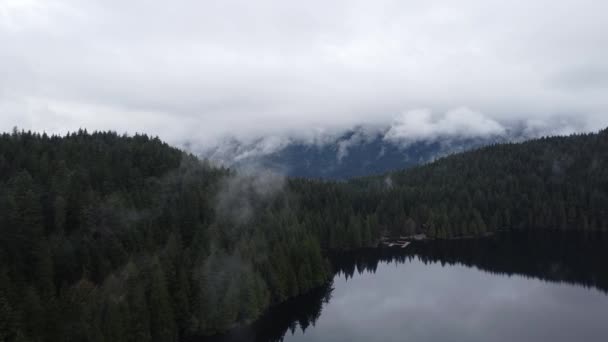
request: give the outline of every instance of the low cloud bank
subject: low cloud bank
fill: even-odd
[[[423,140],[434,140],[440,138],[467,137],[471,138],[492,136],[505,134],[506,130],[499,122],[467,108],[463,107],[448,111],[442,114],[434,114],[430,109],[420,109],[406,112],[397,117],[395,121],[388,130],[385,135],[385,139],[398,142],[413,142]]]
[[[403,148],[418,142],[440,142],[447,150],[458,151],[459,141],[475,139],[481,139],[501,141],[520,141],[544,136],[563,135],[596,131],[599,123],[608,124],[608,117],[596,116],[591,117],[585,116],[555,115],[543,118],[534,118],[507,120],[499,120],[478,111],[465,107],[461,107],[441,112],[425,108],[405,111],[394,117],[392,121],[382,124],[375,123],[361,124],[341,129],[327,130],[306,130],[285,132],[281,134],[264,136],[253,139],[240,139],[236,136],[228,136],[214,143],[195,150],[200,155],[219,164],[227,166],[240,163],[254,163],[259,158],[277,153],[291,145],[302,145],[312,149],[331,146],[335,151],[338,164],[348,156],[352,148],[380,139],[387,143]]]

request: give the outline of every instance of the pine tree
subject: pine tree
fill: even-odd
[[[0,341],[5,342],[11,341],[15,339],[18,333],[17,326],[17,321],[15,312],[8,301],[6,293],[2,292],[6,283],[0,283]]]
[[[151,286],[149,298],[151,336],[153,341],[177,341],[177,331],[175,326],[175,322],[170,301],[170,297],[167,289],[165,276],[159,264],[155,264],[152,271]]]

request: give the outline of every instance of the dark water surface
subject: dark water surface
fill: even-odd
[[[236,330],[212,341],[482,341],[608,341],[608,237],[604,235],[587,235],[556,233],[509,233],[486,239],[414,243],[405,249],[368,250],[333,256],[336,272],[332,285],[274,308],[255,325]]]

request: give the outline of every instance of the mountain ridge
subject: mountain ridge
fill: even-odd
[[[510,141],[521,138],[513,136],[463,137],[444,137],[406,142],[386,139],[381,132],[366,133],[356,130],[350,130],[340,135],[320,141],[309,141],[294,139],[257,140],[247,144],[234,139],[224,141],[222,147],[211,148],[201,153],[201,157],[208,159],[218,164],[239,169],[252,167],[270,169],[285,174],[286,176],[340,180],[382,173],[389,171],[402,169],[430,162],[440,157],[495,143]]]
[[[558,124],[550,129],[546,127],[540,129],[524,123],[514,123],[504,126],[500,133],[482,134],[441,134],[425,137],[399,136],[394,133],[394,127],[369,126],[359,125],[339,133],[310,135],[303,137],[270,136],[249,140],[240,140],[235,137],[228,137],[218,143],[200,151],[198,155],[218,165],[239,169],[257,168],[268,169],[293,177],[314,178],[333,180],[341,180],[385,173],[428,163],[445,156],[499,143],[518,142],[545,136],[564,135],[571,130],[567,124],[563,127]],[[554,130],[559,134],[551,134]]]

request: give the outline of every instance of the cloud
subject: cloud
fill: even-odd
[[[349,149],[357,145],[363,144],[369,142],[373,140],[382,134],[385,129],[384,127],[369,125],[371,126],[360,127],[362,126],[356,127],[351,131],[346,133],[348,135],[345,137],[341,137],[334,140],[326,141],[329,143],[335,143],[337,147],[336,157],[339,163],[341,162],[343,158],[347,157],[349,153]]]
[[[81,127],[156,134],[174,144],[190,143],[193,149],[210,145],[229,135],[252,140],[264,135],[310,137],[321,131],[331,133],[360,124],[389,124],[398,113],[414,113],[411,119],[400,117],[403,122],[422,122],[430,132],[447,129],[439,118],[421,118],[410,108],[426,108],[433,113],[445,113],[462,105],[484,115],[483,126],[460,126],[460,131],[485,129],[490,121],[503,125],[512,121],[540,121],[549,126],[557,117],[579,122],[575,127],[597,130],[608,123],[608,100],[604,73],[608,68],[607,13],[608,3],[589,0],[498,1],[467,0],[454,4],[436,0],[422,2],[387,0],[372,2],[337,0],[330,3],[315,0],[304,2],[226,0],[219,2],[186,0],[170,4],[154,1],[3,0],[0,7],[0,131],[17,127],[61,133]]]
[[[252,160],[260,156],[268,155],[281,150],[293,141],[287,137],[279,136],[266,136],[251,142],[251,141],[244,142],[238,140],[233,137],[221,140],[209,148],[198,150],[199,154],[205,156],[216,163],[227,166],[242,161]]]
[[[608,66],[605,65],[601,66],[581,65],[570,69],[565,69],[560,72],[551,79],[551,83],[557,87],[566,91],[580,90],[583,91],[600,91],[605,92],[608,88]]]
[[[422,109],[409,111],[398,117],[385,135],[385,139],[396,141],[416,141],[436,138],[467,137],[484,137],[505,134],[505,128],[498,122],[479,113],[466,108],[460,108],[451,110],[442,115],[433,115],[432,111],[428,109]]]
[[[337,144],[337,148],[338,148],[336,156],[338,162],[341,162],[344,157],[348,156],[349,152],[349,148],[350,148],[357,145],[362,143],[363,141],[360,135],[359,134],[355,134],[350,137],[350,138],[343,140],[338,141]]]

